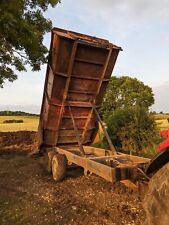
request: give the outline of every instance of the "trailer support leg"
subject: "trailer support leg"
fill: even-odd
[[[76,126],[74,118],[72,113],[71,108],[72,107],[68,106],[69,110],[73,125],[76,137],[76,138],[78,142],[79,148],[82,155],[85,156],[85,152],[83,148],[82,142],[81,141],[80,136],[78,132],[78,130]]]
[[[113,144],[107,131],[102,121],[98,112],[94,106],[92,106],[95,113],[101,125],[107,140],[111,151],[113,155],[116,154],[116,150]]]

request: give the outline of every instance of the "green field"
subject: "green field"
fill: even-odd
[[[24,130],[33,131],[37,131],[38,128],[39,118],[38,116],[0,116],[0,132],[7,132],[12,131],[10,132]],[[8,120],[14,120],[12,119],[19,120],[23,120],[23,123],[3,123],[3,121]]]

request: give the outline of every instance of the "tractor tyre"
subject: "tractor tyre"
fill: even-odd
[[[58,182],[64,179],[65,175],[66,175],[67,163],[67,159],[65,155],[59,154],[55,154],[52,159],[52,171],[53,179],[57,182]]]
[[[146,195],[144,199],[144,207],[146,214],[146,225],[168,225],[169,223],[169,163],[168,163],[162,167],[151,179],[149,183],[149,187]]]

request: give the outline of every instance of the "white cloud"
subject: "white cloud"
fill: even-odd
[[[169,113],[169,103],[168,105],[169,99],[169,81],[166,82],[162,85],[154,87],[153,89],[155,96],[155,103],[153,107],[153,111],[154,110],[158,112],[162,111],[166,113]]]
[[[124,13],[121,15],[124,16],[123,14],[125,14],[131,17],[140,18],[142,17],[147,18],[156,17],[160,18],[165,19],[169,18],[169,1],[167,0],[101,0],[85,0],[80,2],[82,3],[80,4],[86,3],[85,4],[88,8],[88,10],[93,10],[91,11],[99,10],[103,12],[105,10],[109,12],[111,11],[115,13],[116,14],[117,12],[122,13]]]

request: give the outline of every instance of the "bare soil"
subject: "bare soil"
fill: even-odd
[[[37,132],[31,131],[19,131],[15,132],[0,132],[0,154],[9,153],[27,153],[32,151],[36,149],[38,144]]]
[[[4,152],[0,156],[0,225],[57,225],[110,225],[140,225],[144,224],[145,216],[142,206],[141,198],[138,192],[131,190],[119,183],[113,185],[99,177],[92,175],[87,177],[83,175],[83,170],[80,168],[69,169],[65,180],[59,183],[54,182],[44,166],[42,158],[32,158],[25,155],[19,155],[14,153],[25,153],[36,148],[37,146],[37,134],[34,132],[17,132],[13,133],[0,133],[0,153]],[[8,153],[13,151],[13,154],[3,154]]]

